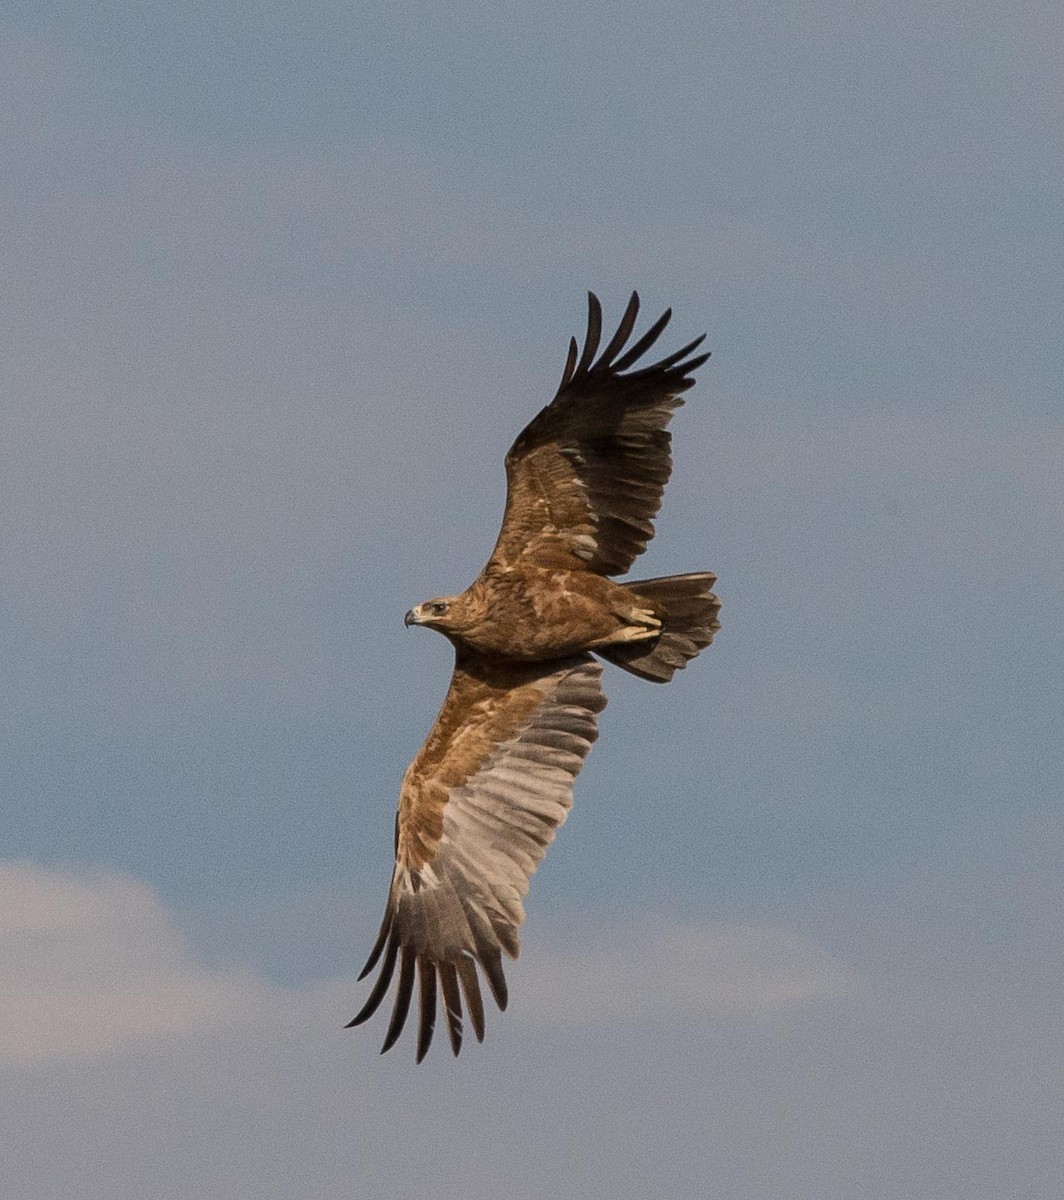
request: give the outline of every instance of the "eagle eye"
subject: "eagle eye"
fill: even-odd
[[[448,609],[448,602],[440,601],[434,601],[427,606],[432,616],[440,616],[445,615]]]

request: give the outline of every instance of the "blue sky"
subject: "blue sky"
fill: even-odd
[[[1000,3],[729,5],[350,5],[20,5],[0,20],[3,403],[0,618],[3,832],[0,1075],[22,1102],[6,1117],[10,1195],[130,1198],[465,1195],[703,1196],[708,1177],[729,1197],[906,1200],[1056,1196],[1064,1043],[1059,1029],[1064,679],[1062,530],[1060,17],[1043,7]],[[341,1032],[365,991],[353,982],[384,905],[396,787],[440,705],[451,662],[445,642],[401,625],[412,602],[466,585],[491,549],[503,501],[502,453],[552,392],[591,287],[614,319],[637,287],[648,315],[672,305],[671,347],[706,330],[713,355],[674,424],[676,466],[655,539],[637,574],[713,568],[725,606],[719,642],[667,689],[608,672],[609,704],[570,819],[533,883],[512,1008],[458,1064],[437,1053],[416,1073],[404,1047],[378,1060],[378,1029]]]

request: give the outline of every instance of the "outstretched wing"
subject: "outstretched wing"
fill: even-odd
[[[602,328],[601,304],[590,292],[588,330],[582,353],[573,338],[558,394],[518,436],[506,459],[508,490],[503,523],[491,560],[506,567],[525,555],[540,563],[610,575],[625,573],[653,535],[653,525],[671,469],[670,436],[666,427],[684,392],[694,385],[692,374],[710,355],[693,355],[704,335],[650,366],[629,370],[656,341],[672,316],[669,309],[626,351],[639,309],[638,295],[634,292],[615,334],[596,359]]]
[[[399,965],[393,1010],[382,1053],[394,1044],[406,1023],[417,973],[420,1005],[417,1060],[424,1058],[434,1033],[438,989],[454,1054],[462,1042],[462,995],[477,1040],[484,1038],[484,1011],[475,963],[479,965],[501,1010],[508,998],[500,956],[518,957],[518,927],[525,917],[522,902],[532,875],[571,806],[573,781],[597,735],[597,715],[607,703],[600,687],[601,666],[587,655],[544,663],[489,662],[460,655],[443,708],[428,739],[403,778],[396,827],[396,862],[383,924],[361,979],[384,957],[371,994],[351,1025],[362,1023],[378,1008]]]

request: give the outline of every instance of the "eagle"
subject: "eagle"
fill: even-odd
[[[573,784],[597,735],[597,717],[605,706],[599,657],[642,679],[664,683],[711,642],[720,627],[712,572],[618,582],[649,542],[671,468],[669,421],[709,353],[696,353],[705,335],[649,365],[638,365],[672,318],[670,308],[628,347],[640,306],[633,292],[616,331],[601,352],[602,307],[589,292],[587,330],[582,349],[573,337],[556,397],[523,429],[506,456],[507,495],[501,530],[486,567],[464,593],[425,600],[406,613],[405,623],[441,632],[455,647],[455,666],[448,691],[430,735],[403,777],[395,824],[395,863],[382,926],[359,980],[380,966],[371,993],[348,1028],[362,1024],[377,1010],[399,970],[382,1054],[396,1044],[409,1016],[416,976],[419,1013],[415,1060],[422,1062],[432,1041],[439,1007],[455,1056],[462,1046],[464,1013],[478,1041],[484,1040],[484,1007],[478,968],[500,1011],[508,1004],[502,957],[517,958],[528,883],[572,804]]]

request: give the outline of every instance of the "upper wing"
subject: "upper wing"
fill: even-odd
[[[396,862],[383,924],[361,979],[385,956],[367,1003],[350,1024],[358,1025],[378,1009],[399,961],[399,977],[392,1014],[382,1053],[395,1043],[407,1018],[417,966],[420,1010],[417,1060],[427,1053],[435,1025],[438,982],[453,1053],[458,1054],[462,1038],[460,986],[477,1040],[483,1039],[484,1013],[475,962],[479,963],[500,1010],[508,1000],[500,953],[518,956],[518,927],[524,919],[522,903],[530,878],[571,806],[573,781],[597,735],[597,715],[607,702],[600,688],[601,666],[587,655],[545,663],[498,663],[460,656],[446,698],[433,730],[403,779],[396,828]]]
[[[603,316],[598,298],[590,292],[587,337],[578,361],[577,341],[573,338],[557,397],[520,434],[506,457],[508,492],[502,527],[492,558],[503,566],[526,554],[545,564],[582,568],[608,575],[625,573],[653,535],[653,525],[671,469],[670,436],[665,429],[684,392],[694,385],[691,373],[709,358],[708,353],[690,357],[705,335],[656,363],[631,372],[627,370],[654,344],[672,315],[668,309],[632,347],[622,353],[633,328],[639,308],[638,296],[634,292],[614,336],[596,360]]]

